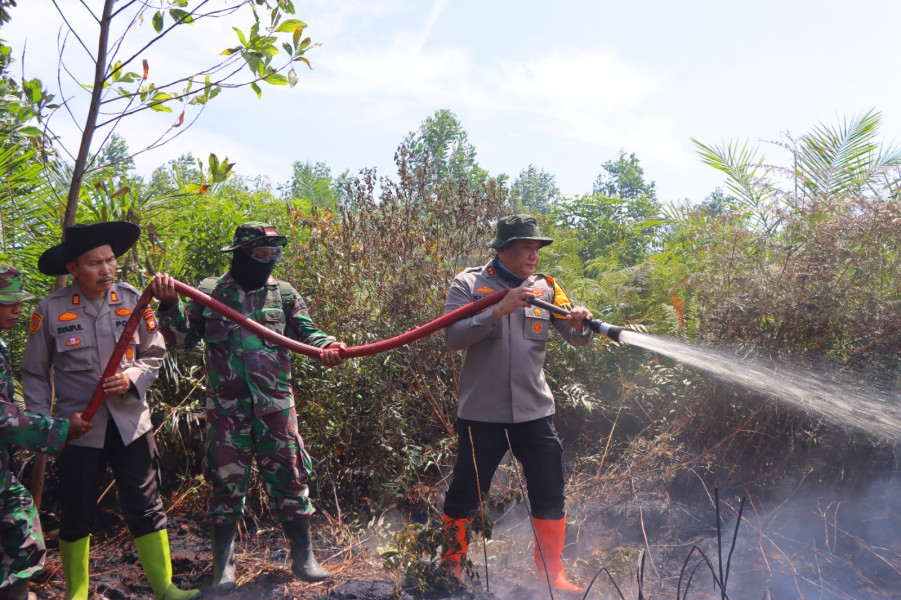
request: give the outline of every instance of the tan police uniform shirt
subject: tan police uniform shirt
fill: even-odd
[[[572,346],[583,346],[591,341],[594,333],[573,330],[565,319],[559,318],[543,308],[527,306],[497,320],[489,308],[471,317],[457,321],[446,328],[446,342],[452,349],[465,351],[458,386],[458,417],[469,420],[500,423],[518,423],[539,419],[555,413],[554,401],[543,370],[550,327],[554,327]],[[503,280],[490,264],[481,267],[466,269],[454,278],[445,305],[445,314],[510,285]],[[527,284],[540,292],[539,298],[551,303],[555,302],[555,286],[552,279],[536,273],[527,279]]]
[[[28,338],[22,361],[23,391],[29,411],[49,415],[51,411],[50,367],[54,368],[54,379],[57,402],[53,416],[64,418],[87,407],[119,337],[140,295],[138,290],[126,283],[114,283],[99,311],[85,298],[76,279],[72,285],[52,293],[39,302],[31,318]],[[119,366],[118,372],[127,374],[134,387],[126,394],[106,396],[93,420],[93,428],[82,437],[69,443],[80,446],[103,448],[108,419],[113,418],[125,446],[152,429],[149,408],[145,398],[148,389],[155,379],[165,356],[165,345],[153,313],[148,309],[143,315]]]

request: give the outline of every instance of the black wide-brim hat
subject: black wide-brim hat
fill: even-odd
[[[68,274],[66,265],[85,253],[101,246],[110,245],[114,254],[117,258],[129,250],[140,237],[141,230],[139,226],[125,221],[111,221],[87,225],[79,224],[66,228],[65,235],[65,242],[50,248],[41,255],[38,262],[38,268],[43,274],[55,276]]]

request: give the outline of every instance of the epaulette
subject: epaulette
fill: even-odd
[[[281,297],[282,305],[283,310],[286,316],[290,313],[294,305],[295,293],[296,293],[292,285],[288,282],[277,280],[279,292]]]
[[[69,291],[70,286],[67,286],[52,292],[45,296],[42,301],[47,299],[59,297],[68,295],[70,290]]]
[[[465,274],[466,273],[474,273],[481,272],[481,270],[485,267],[473,267],[464,269]]]
[[[134,286],[126,282],[117,282],[116,285],[121,288],[129,291],[139,295],[142,293]]]
[[[208,295],[212,293],[216,286],[221,276],[212,276],[204,279],[198,284],[197,289],[202,292]]]

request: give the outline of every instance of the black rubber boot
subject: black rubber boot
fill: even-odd
[[[330,573],[321,568],[316,561],[312,551],[309,517],[304,517],[284,523],[284,529],[291,545],[292,570],[301,580],[309,582],[316,582],[325,580],[331,577]]]
[[[234,589],[236,585],[235,578],[234,536],[237,528],[236,524],[217,525],[213,524],[210,528],[211,541],[213,558],[213,572],[212,589],[218,591],[228,591]]]
[[[0,600],[36,600],[36,594],[29,592],[29,584],[28,580],[21,580],[10,586],[1,590],[0,591]]]

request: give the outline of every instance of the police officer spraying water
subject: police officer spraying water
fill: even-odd
[[[496,250],[496,256],[485,266],[466,269],[454,278],[446,300],[445,314],[502,288],[512,288],[502,300],[492,308],[446,327],[446,342],[452,349],[465,351],[458,386],[459,406],[457,416],[458,452],[451,483],[444,502],[444,526],[459,543],[445,550],[442,561],[459,577],[468,547],[468,528],[481,496],[487,496],[494,473],[509,447],[523,466],[536,536],[535,560],[540,583],[548,580],[556,590],[571,592],[582,591],[566,579],[561,559],[565,531],[563,450],[553,423],[554,401],[543,371],[549,330],[552,326],[572,346],[588,345],[594,335],[584,326],[593,316],[585,306],[572,308],[565,292],[551,277],[536,273],[540,248],[553,242],[549,238],[541,237],[536,219],[527,215],[513,215],[498,220],[496,238],[487,245]],[[528,303],[530,298],[538,298],[570,310],[569,316],[562,317]]]
[[[199,590],[181,590],[173,584],[166,518],[160,493],[159,453],[153,436],[150,412],[145,396],[157,375],[165,354],[165,346],[152,310],[146,309],[116,373],[102,382],[106,396],[93,420],[93,427],[85,436],[68,444],[57,459],[61,497],[60,553],[66,584],[65,599],[87,600],[89,593],[89,556],[90,538],[105,468],[109,464],[115,476],[122,513],[133,535],[142,566],[157,600],[182,600],[198,595]],[[38,267],[45,275],[71,275],[72,284],[45,297],[34,309],[22,363],[24,393],[28,408],[43,415],[50,415],[53,389],[57,396],[55,416],[66,417],[85,409],[141,292],[126,283],[116,283],[117,258],[127,252],[140,237],[140,228],[132,223],[116,221],[67,227],[64,243],[46,250],[39,259]],[[54,387],[49,376],[53,368]]]
[[[313,511],[306,482],[312,471],[312,463],[299,434],[291,378],[291,353],[240,327],[193,300],[183,307],[169,275],[156,275],[150,289],[160,301],[161,327],[168,342],[181,352],[203,340],[207,388],[206,476],[212,486],[207,515],[210,525],[213,550],[213,589],[226,591],[235,587],[234,535],[242,514],[254,452],[266,492],[275,503],[276,509],[290,543],[294,574],[306,581],[321,581],[331,576],[317,564],[312,552],[310,520]],[[213,298],[270,329],[303,343],[324,348],[319,362],[332,367],[343,361],[338,351],[346,346],[316,328],[300,295],[288,284],[270,276],[288,240],[271,225],[252,221],[237,227],[232,244],[221,249],[232,254],[231,268],[224,276],[205,279],[198,287]]]

